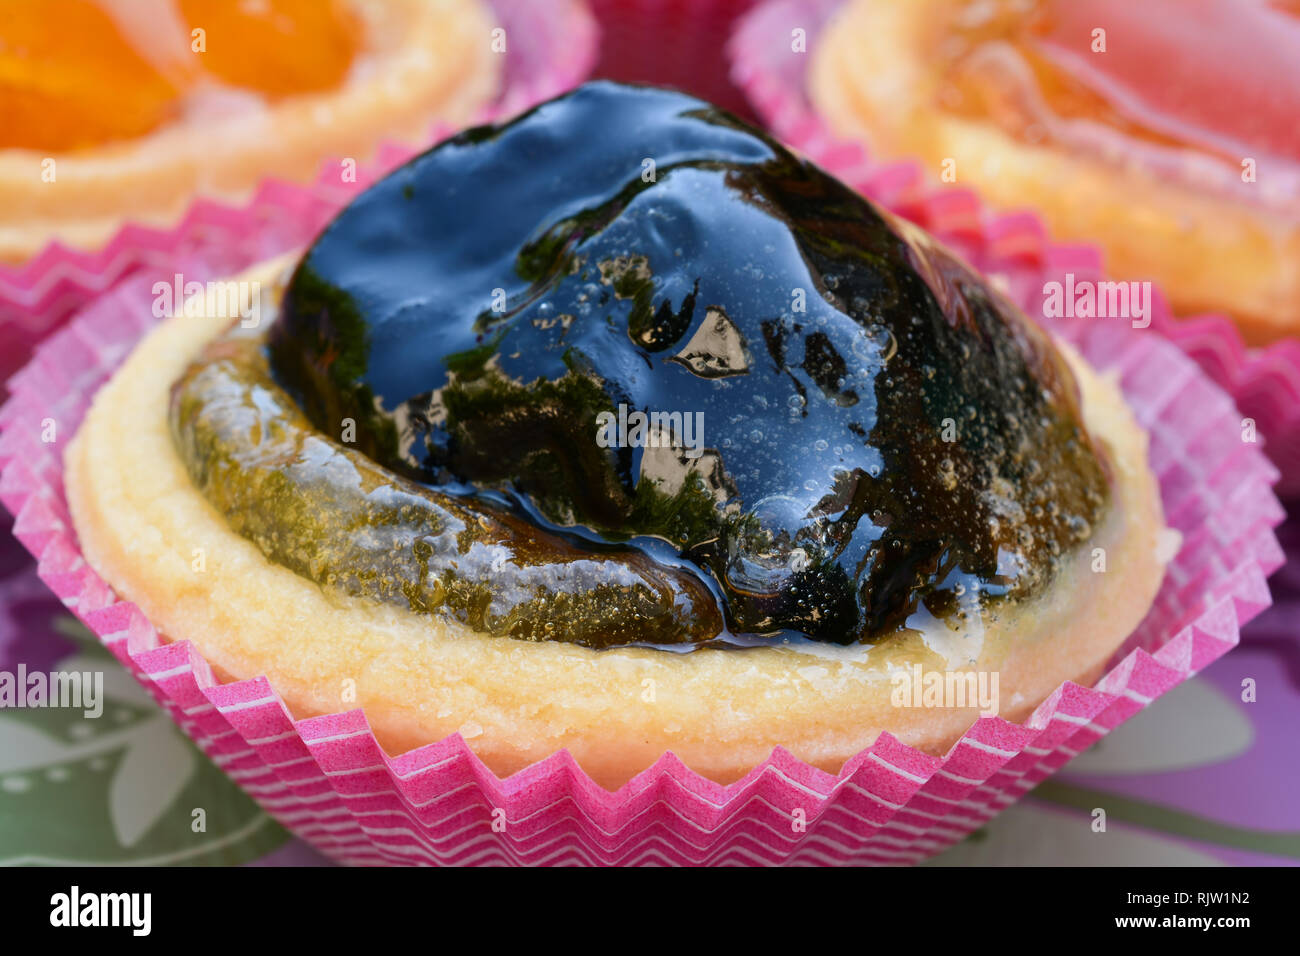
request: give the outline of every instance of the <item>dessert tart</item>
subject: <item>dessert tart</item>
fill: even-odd
[[[1163,518],[1142,432],[1114,384],[1050,337],[938,244],[729,114],[684,94],[601,82],[585,85],[502,126],[471,129],[412,160],[358,197],[295,260],[266,263],[244,276],[263,296],[260,322],[236,321],[198,303],[154,328],[97,396],[66,456],[66,487],[76,530],[89,563],[172,640],[190,640],[224,679],[265,675],[297,717],[363,708],[380,743],[393,754],[459,732],[492,770],[506,775],[566,747],[598,783],[617,787],[668,751],[719,782],[739,778],[778,746],[833,772],[883,732],[940,754],[985,710],[1019,721],[1065,680],[1091,682],[1148,610],[1164,573],[1156,549]],[[900,676],[997,676],[997,701],[913,706],[899,696]]]
[[[496,92],[501,57],[491,51],[493,22],[482,0],[47,0],[12,5],[0,25],[0,262],[22,262],[54,240],[80,248],[98,248],[127,221],[163,226],[178,217],[196,194],[239,200],[269,175],[303,181],[315,176],[326,158],[363,160],[386,138],[423,142],[437,120],[461,125]]]
[[[973,186],[996,207],[1036,209],[1056,238],[1098,243],[1113,277],[1157,282],[1178,312],[1223,311],[1235,317],[1248,341],[1260,344],[1300,333],[1300,133],[1300,5],[1291,0],[991,0],[848,0],[827,23],[809,71],[809,93],[815,107],[837,134],[866,141],[881,156],[919,156],[938,178]]]

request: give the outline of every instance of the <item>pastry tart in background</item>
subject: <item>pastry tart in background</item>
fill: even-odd
[[[1112,277],[1156,282],[1178,312],[1221,311],[1235,317],[1249,343],[1262,344],[1300,332],[1300,27],[1300,4],[1286,0],[848,0],[824,28],[808,77],[813,105],[837,134],[863,140],[881,157],[919,157],[939,178],[973,187],[996,207],[1035,209],[1056,239],[1097,243]]]
[[[1146,440],[1116,385],[1038,327],[941,246],[729,114],[680,93],[594,82],[499,127],[470,130],[413,159],[357,197],[305,251],[237,277],[262,303],[241,320],[200,305],[155,326],[98,395],[65,457],[68,503],[86,560],[172,640],[190,640],[223,680],[265,675],[296,717],[362,708],[380,743],[393,754],[459,733],[492,770],[506,775],[566,747],[596,781],[615,788],[670,751],[701,774],[731,782],[781,747],[833,773],[887,730],[909,745],[943,754],[984,709],[1020,721],[1066,680],[1091,683],[1148,611],[1163,578],[1161,505]],[[997,682],[993,701],[899,696],[900,680],[924,673]]]
[[[9,4],[0,23],[0,262],[23,262],[54,239],[78,248],[97,249],[128,221],[162,226],[176,219],[196,195],[240,200],[268,175],[302,182],[315,176],[326,158],[364,159],[385,139],[422,143],[438,120],[461,125],[497,91],[501,57],[491,51],[492,14],[483,0],[46,0]]]

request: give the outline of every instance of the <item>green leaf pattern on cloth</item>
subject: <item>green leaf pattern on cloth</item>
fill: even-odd
[[[77,645],[74,653],[57,661],[57,669],[103,672],[103,714],[92,720],[79,708],[0,709],[0,864],[234,864],[256,859],[284,844],[290,837],[190,742],[110,653],[70,615],[60,614],[54,627]]]

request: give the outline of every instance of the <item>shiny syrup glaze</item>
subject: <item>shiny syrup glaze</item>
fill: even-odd
[[[851,190],[722,111],[682,94],[601,82],[586,85],[503,126],[471,130],[418,157],[358,197],[321,235],[296,269],[269,337],[270,370],[318,430],[333,436],[355,421],[355,449],[396,475],[459,495],[469,507],[500,508],[502,503],[590,540],[666,542],[715,589],[731,635],[866,643],[945,620],[954,625],[996,603],[1032,596],[1049,582],[1067,551],[1091,536],[1109,501],[1106,467],[1081,426],[1076,384],[1050,342],[969,270],[919,233],[889,220]],[[703,414],[703,455],[691,460],[682,449],[599,446],[598,415],[628,409]]]

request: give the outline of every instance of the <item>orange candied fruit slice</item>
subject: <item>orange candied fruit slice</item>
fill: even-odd
[[[332,89],[342,83],[357,51],[359,30],[353,14],[339,0],[177,0],[182,17],[191,30],[203,29],[206,51],[201,54],[202,66],[209,74],[228,85],[255,90],[272,97]]]
[[[163,123],[174,111],[177,91],[170,81],[128,43],[113,20],[95,0],[45,0],[45,2],[8,2],[0,26],[0,146],[64,152],[104,142],[141,135]]]
[[[1140,0],[997,0],[990,4],[959,5],[954,33],[947,39],[952,56],[942,103],[954,112],[991,117],[1009,131],[1032,139],[1028,132],[1039,129],[1036,100],[1055,118],[1099,122],[1138,139],[1171,145],[1182,145],[1234,157],[1246,150],[1300,160],[1300,38],[1300,0]]]
[[[0,21],[0,148],[23,148],[64,152],[145,135],[181,113],[184,96],[203,85],[238,87],[272,98],[331,89],[342,83],[357,53],[361,31],[354,15],[341,0],[5,0]]]

